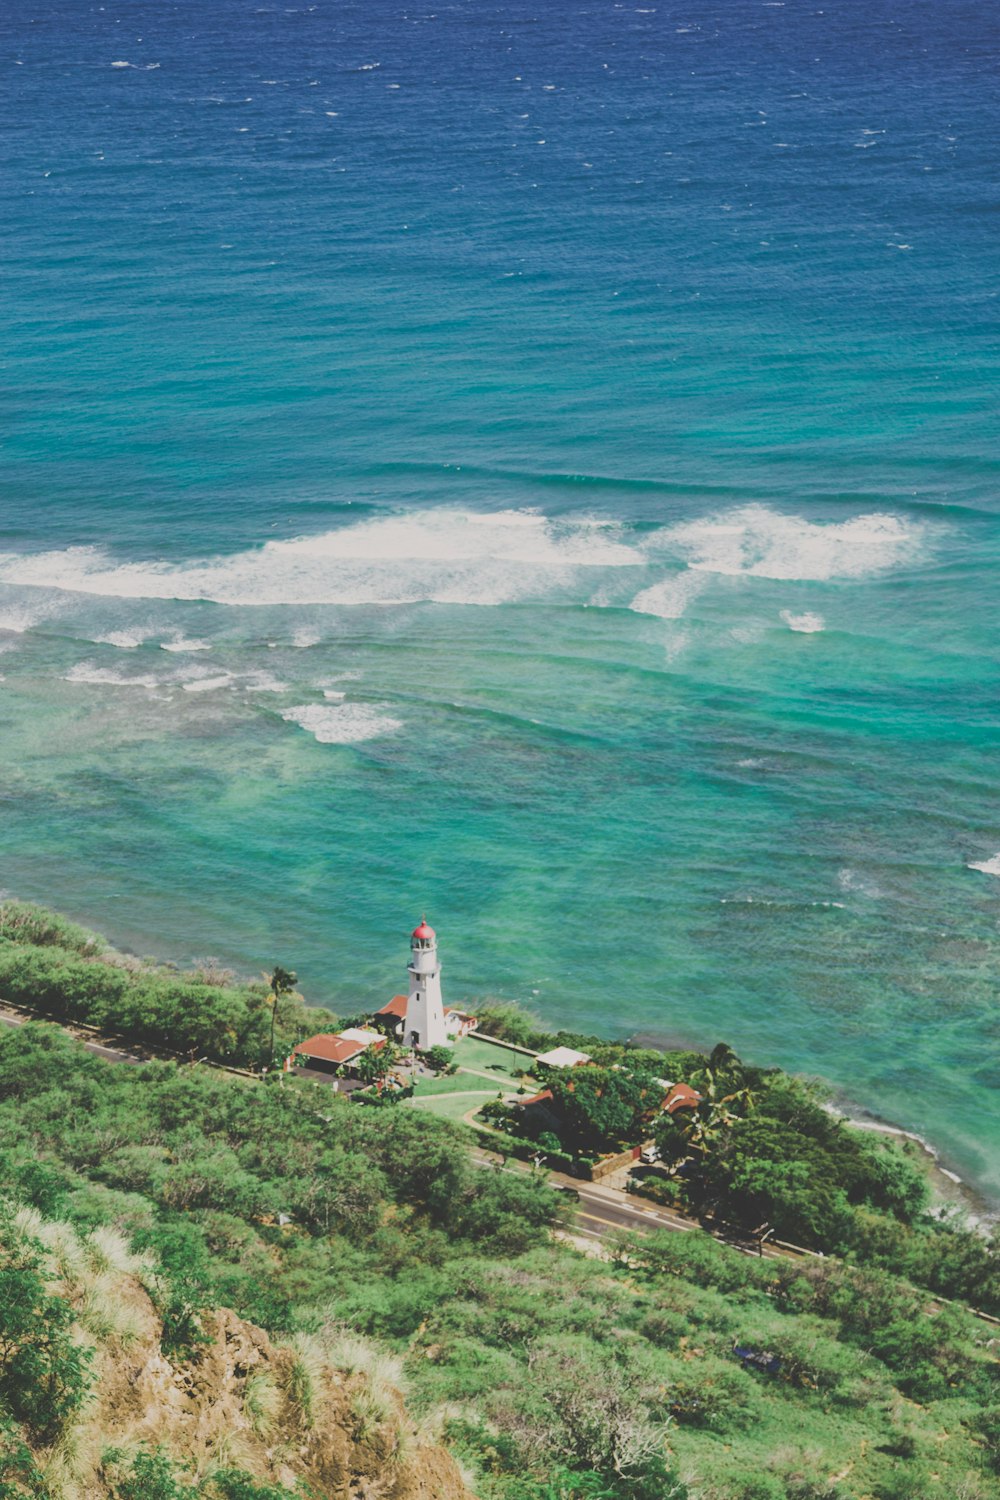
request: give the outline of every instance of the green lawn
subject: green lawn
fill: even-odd
[[[453,1055],[460,1069],[469,1069],[497,1077],[499,1087],[520,1084],[523,1072],[530,1069],[533,1059],[527,1055],[515,1052],[501,1045],[478,1038],[467,1037],[454,1044]]]
[[[476,1075],[459,1072],[452,1075],[439,1074],[432,1078],[420,1078],[415,1085],[415,1097],[420,1098],[473,1090],[479,1092],[488,1089],[487,1081]],[[498,1090],[509,1091],[509,1081],[499,1075],[497,1085],[493,1092],[494,1096]]]
[[[480,1093],[445,1093],[430,1095],[415,1095],[408,1103],[412,1107],[431,1112],[440,1117],[460,1123],[469,1110],[480,1107],[495,1096],[494,1092],[487,1091]]]

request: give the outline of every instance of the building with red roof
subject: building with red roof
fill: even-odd
[[[663,1108],[671,1115],[682,1109],[695,1109],[702,1101],[702,1096],[690,1086],[683,1083],[676,1083],[667,1095],[664,1101]]]
[[[286,1063],[286,1071],[294,1065],[295,1059],[300,1058],[308,1069],[329,1074],[336,1074],[341,1067],[350,1067],[369,1047],[382,1048],[385,1044],[385,1037],[353,1027],[349,1032],[338,1034],[318,1034],[298,1044],[294,1049]]]

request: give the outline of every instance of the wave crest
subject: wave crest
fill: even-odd
[[[358,743],[395,732],[402,728],[402,721],[394,718],[377,707],[369,705],[343,703],[335,706],[328,702],[323,704],[301,705],[284,710],[281,716],[285,720],[295,723],[312,734],[319,743],[330,744]]]

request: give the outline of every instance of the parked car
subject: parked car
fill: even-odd
[[[640,1160],[643,1164],[650,1165],[654,1164],[662,1158],[659,1149],[655,1146],[651,1146],[641,1151]]]

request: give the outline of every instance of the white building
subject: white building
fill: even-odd
[[[590,1055],[565,1046],[558,1046],[545,1053],[537,1055],[536,1062],[554,1068],[567,1068],[588,1064],[591,1060]]]
[[[449,1043],[441,991],[440,971],[434,930],[423,919],[411,936],[411,959],[408,967],[409,985],[403,1033],[403,1043],[422,1051]]]

